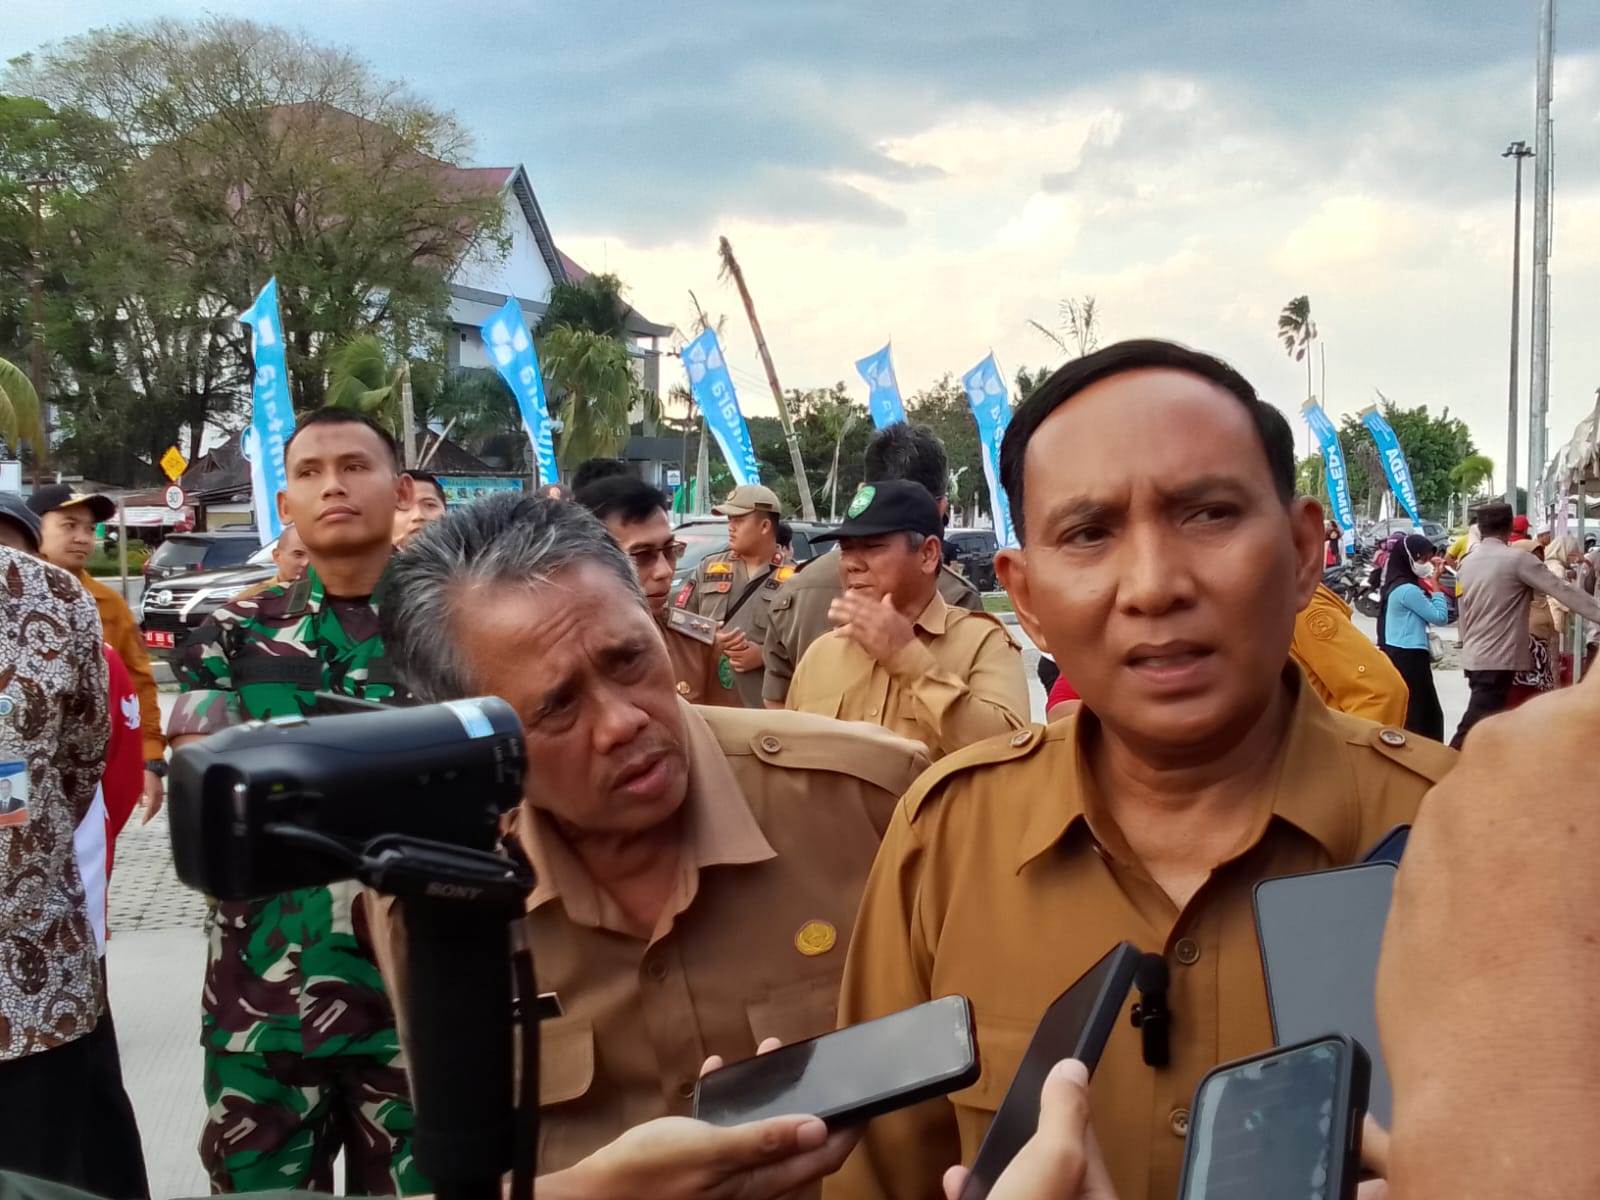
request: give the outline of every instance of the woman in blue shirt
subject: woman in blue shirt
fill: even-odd
[[[1409,686],[1409,699],[1405,727],[1409,731],[1443,741],[1443,715],[1434,682],[1426,626],[1448,623],[1447,599],[1442,593],[1426,591],[1418,581],[1432,577],[1434,545],[1421,534],[1410,534],[1392,550],[1385,564],[1378,621],[1378,642]]]

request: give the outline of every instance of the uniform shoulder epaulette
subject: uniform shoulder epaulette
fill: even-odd
[[[1459,752],[1432,739],[1390,726],[1379,726],[1369,722],[1361,722],[1368,727],[1360,731],[1353,741],[1368,746],[1378,754],[1431,783],[1437,783],[1455,767],[1459,758]]]
[[[789,711],[722,708],[697,708],[728,757],[753,756],[774,767],[789,770],[825,771],[855,777],[896,795],[901,795],[930,764],[923,744],[901,737],[875,725],[843,722],[813,714]]]
[[[710,555],[702,560],[697,572],[702,578],[708,578],[714,576],[731,576],[734,572],[732,551],[724,551]]]
[[[968,609],[946,603],[952,619],[959,620],[979,619],[999,628],[1003,633],[1009,645],[1020,652],[1021,646],[1004,621],[996,614]]]
[[[920,810],[955,777],[991,766],[1016,761],[1030,757],[1049,741],[1064,736],[1072,736],[1075,721],[1061,721],[1049,725],[1036,723],[1007,734],[1000,734],[969,745],[945,756],[920,778],[903,799],[907,818],[914,822]]]
[[[708,644],[714,644],[717,630],[717,622],[712,618],[693,613],[684,608],[671,608],[668,615],[668,628],[694,640]]]

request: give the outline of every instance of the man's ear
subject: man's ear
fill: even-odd
[[[1296,555],[1297,612],[1309,602],[1316,588],[1321,582],[1324,569],[1326,540],[1324,512],[1319,502],[1310,498],[1302,497],[1291,501],[1289,514]]]
[[[1010,598],[1020,625],[1041,652],[1052,653],[1036,617],[1031,595],[1025,549],[1004,548],[997,552],[994,562],[997,577]]]
[[[414,502],[415,492],[415,480],[408,474],[398,474],[396,480],[396,510],[409,510]]]
[[[924,575],[937,576],[943,561],[943,544],[940,538],[933,536],[928,536],[923,542],[919,552],[919,567]]]
[[[278,491],[275,500],[277,513],[280,521],[284,526],[293,523],[288,510],[287,497],[286,491]]]

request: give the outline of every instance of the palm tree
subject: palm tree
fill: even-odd
[[[406,365],[391,366],[381,340],[374,334],[355,336],[330,352],[327,358],[328,383],[325,395],[325,406],[356,409],[370,417],[398,436],[401,428],[400,391]]]
[[[771,356],[755,312],[753,301],[739,264],[726,237],[719,238],[719,251],[722,262],[721,277],[732,279],[740,293],[771,388],[786,441],[790,451],[796,485],[800,496],[803,519],[809,522],[816,522],[816,512],[796,434]]]
[[[0,358],[0,435],[15,454],[20,440],[41,441],[39,399],[36,390],[25,372],[8,360]]]
[[[1068,298],[1059,302],[1059,325],[1063,333],[1059,333],[1031,319],[1028,323],[1052,342],[1066,358],[1084,357],[1096,350],[1100,343],[1100,324],[1096,296],[1086,295],[1082,299]]]
[[[1297,362],[1302,360],[1306,362],[1308,386],[1307,399],[1312,398],[1313,394],[1311,350],[1318,336],[1316,327],[1312,319],[1309,297],[1303,295],[1293,299],[1285,305],[1278,318],[1278,332],[1288,354]]]
[[[624,343],[593,331],[565,325],[553,329],[539,342],[538,349],[548,396],[556,403],[563,426],[557,448],[557,458],[563,468],[592,457],[616,457],[627,443],[635,407],[642,405],[644,419],[659,419],[659,399],[638,386],[632,357]]]
[[[577,283],[557,283],[552,286],[547,302],[546,311],[534,329],[535,337],[544,337],[562,325],[588,330],[625,343],[627,337],[626,320],[633,310],[622,297],[624,285],[615,274],[588,275]]]
[[[1463,498],[1465,514],[1468,501],[1479,493],[1485,484],[1492,480],[1494,464],[1490,458],[1481,454],[1473,454],[1464,458],[1450,471],[1449,475],[1455,494]]]

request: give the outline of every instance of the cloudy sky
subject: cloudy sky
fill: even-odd
[[[666,4],[466,0],[424,7],[373,0],[282,0],[267,7],[228,0],[74,0],[49,6],[1,0],[0,18],[0,56],[90,28],[160,15],[261,15],[355,48],[475,130],[478,163],[525,163],[558,242],[589,268],[616,270],[652,319],[688,326],[691,288],[710,312],[730,314],[728,348],[748,412],[771,410],[736,295],[717,280],[716,236],[728,235],[743,263],[785,386],[822,386],[842,379],[865,398],[852,362],[892,338],[903,392],[974,365],[992,348],[1006,372],[1054,362],[1054,348],[1026,322],[1053,323],[1062,296],[1097,296],[1107,338],[1158,334],[1228,356],[1270,397],[1294,414],[1307,382],[1275,340],[1276,313],[1291,296],[1308,293],[1327,348],[1327,407],[1336,416],[1370,403],[1376,387],[1401,404],[1451,408],[1499,465],[1505,452],[1512,167],[1498,156],[1510,140],[1532,140],[1537,0],[1124,0],[1116,5],[1075,0],[805,0],[667,0]],[[1552,261],[1551,447],[1566,441],[1600,383],[1600,6],[1568,2],[1559,14],[1555,87],[1556,213]]]

